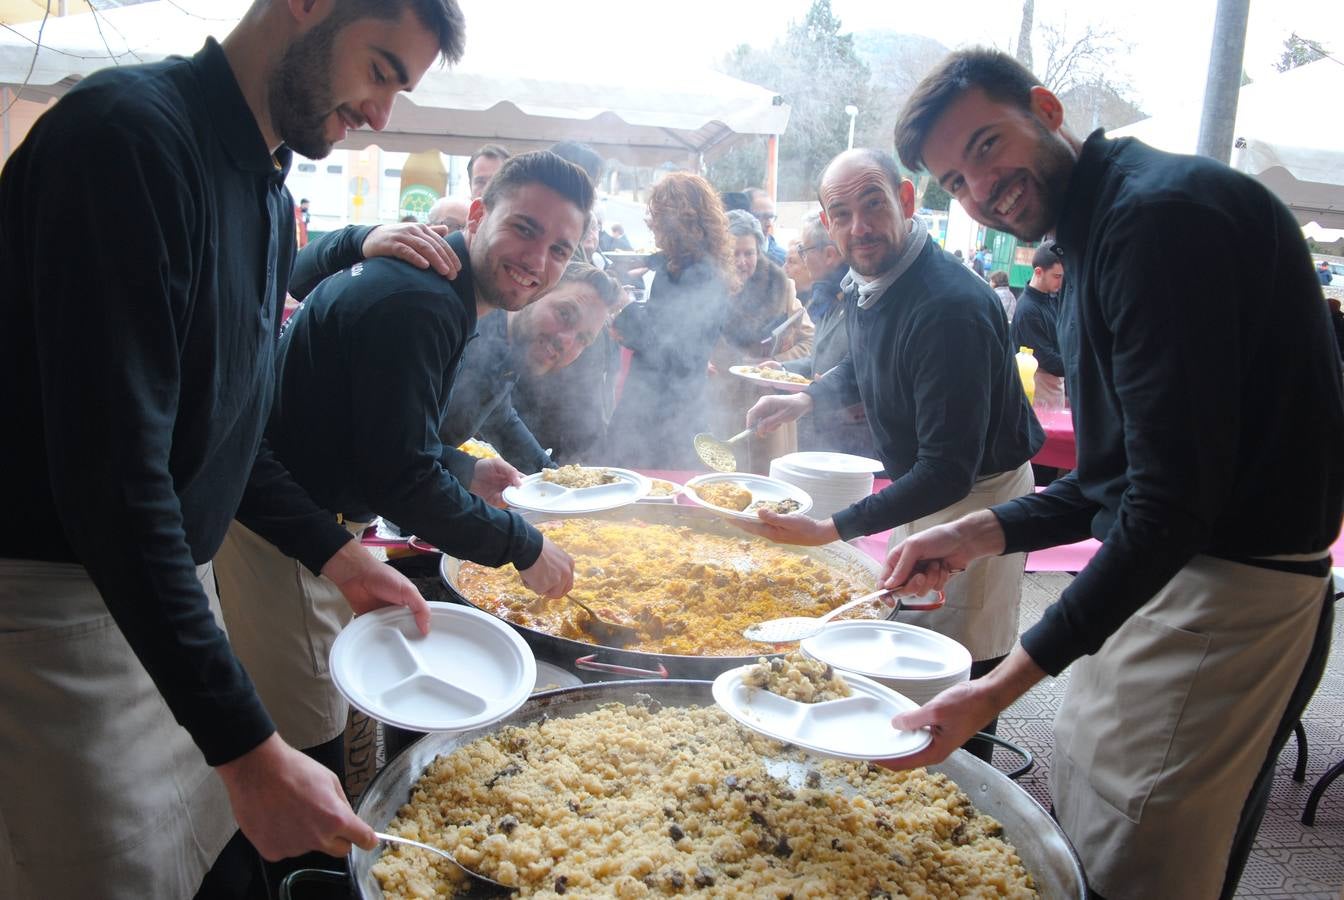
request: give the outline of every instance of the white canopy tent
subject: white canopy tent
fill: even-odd
[[[1275,192],[1292,210],[1302,225],[1314,222],[1325,228],[1344,229],[1344,119],[1329,105],[1344,92],[1344,65],[1326,58],[1244,86],[1240,92],[1230,165],[1253,176]],[[1195,107],[1185,114],[1153,117],[1109,132],[1111,136],[1134,136],[1159,149],[1193,154],[1197,145],[1200,111]]]
[[[339,146],[356,150],[374,144],[386,150],[434,150],[466,155],[488,140],[503,143],[515,151],[539,148],[566,138],[588,143],[605,156],[633,165],[658,165],[670,161],[696,168],[747,135],[779,135],[788,125],[789,109],[774,92],[702,67],[654,63],[650,57],[595,43],[575,9],[551,4],[525,8],[482,0],[461,0],[467,19],[467,52],[461,64],[451,69],[432,67],[412,94],[399,97],[384,132],[355,131]],[[48,19],[41,37],[41,50],[34,56],[40,22],[30,22],[0,32],[0,86],[18,89],[20,98],[41,103],[61,94],[85,75],[111,64],[128,64],[195,52],[208,35],[225,36],[248,4],[239,0],[177,0],[110,9],[105,12]]]

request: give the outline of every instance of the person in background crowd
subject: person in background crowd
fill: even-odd
[[[467,166],[468,181],[472,200],[481,198],[491,178],[512,155],[508,149],[501,145],[493,143],[487,143],[475,151],[469,158]]]
[[[986,271],[983,248],[974,253],[971,258],[970,267],[975,274],[983,279],[986,277]]]
[[[602,157],[593,148],[586,144],[574,141],[562,141],[551,146],[550,150],[557,155],[579,166],[589,177],[595,189],[600,182],[600,176],[603,165]]]
[[[1026,400],[998,298],[932,241],[914,212],[914,188],[889,155],[865,148],[838,155],[822,173],[819,195],[828,230],[851,268],[845,291],[849,354],[801,394],[764,396],[747,414],[747,424],[767,432],[818,407],[863,403],[878,453],[892,484],[823,520],[760,511],[760,523],[740,523],[749,531],[784,543],[817,545],[893,529],[892,542],[999,502],[1032,492],[1031,459],[1045,438]],[[973,659],[971,679],[985,675],[1004,658],[1016,642],[1024,553],[970,565],[946,586],[946,605],[938,611],[914,613],[916,624],[942,632],[968,647]]]
[[[1329,316],[1338,351],[1342,362],[1344,362],[1344,314],[1341,310],[1341,301],[1335,297],[1326,298],[1329,311]]]
[[[811,294],[812,278],[799,253],[802,243],[801,239],[795,239],[788,244],[784,268],[785,273],[793,283],[795,294],[800,300],[806,298],[810,299]]]
[[[1332,628],[1330,549],[1344,513],[1344,393],[1307,247],[1291,212],[1264,185],[1211,159],[1162,153],[1130,138],[1109,139],[1099,130],[1083,141],[1066,129],[1061,101],[1016,61],[1000,51],[975,48],[952,53],[917,86],[897,121],[896,145],[907,168],[927,170],[978,221],[1031,242],[1051,234],[1062,252],[1069,282],[1059,326],[1077,440],[1078,468],[1040,493],[967,516],[894,547],[881,581],[929,590],[972,560],[1096,537],[1103,545],[1003,664],[986,678],[959,686],[893,722],[897,728],[931,727],[935,739],[928,750],[891,764],[904,768],[937,762],[1041,678],[1074,666],[1055,724],[1055,754],[1049,774],[1055,814],[1079,853],[1092,891],[1111,900],[1163,897],[1231,898],[1263,813],[1276,758],[1322,674]],[[1221,259],[1218,267],[1191,267],[1191,259]]]
[[[1000,299],[1009,322],[1011,323],[1016,312],[1017,298],[1013,293],[1009,285],[1009,277],[1006,271],[996,270],[989,274],[988,282]]]
[[[608,432],[608,457],[617,465],[637,468],[688,469],[701,467],[693,448],[693,437],[707,428],[705,396],[710,351],[718,338],[728,313],[727,296],[736,285],[727,220],[718,198],[703,177],[678,171],[665,176],[651,189],[647,203],[649,225],[660,252],[649,260],[654,276],[647,302],[627,305],[612,324],[619,342],[634,353]]]
[[[839,364],[848,355],[849,345],[846,305],[842,302],[842,282],[850,269],[817,213],[804,218],[800,238],[799,254],[812,279],[812,287],[807,309],[815,327],[812,355],[783,363],[782,368],[815,380]],[[797,421],[799,448],[803,450],[828,450],[872,457],[876,455],[872,435],[861,401],[845,406],[817,409]]]
[[[1327,286],[1332,283],[1333,277],[1329,263],[1323,260],[1317,264],[1317,275],[1320,285]]]
[[[612,240],[612,245],[611,249],[627,251],[632,251],[633,248],[624,228],[620,223],[612,223],[610,227],[610,232]]]
[[[750,205],[749,210],[759,221],[766,237],[766,256],[777,265],[783,265],[786,257],[785,248],[775,240],[774,229],[777,216],[774,199],[761,188],[748,188],[744,192]]]
[[[312,495],[349,522],[367,523],[380,514],[456,557],[492,566],[514,563],[527,587],[544,596],[564,596],[573,581],[570,557],[515,514],[493,507],[504,488],[521,480],[518,471],[500,459],[472,460],[439,439],[464,350],[479,318],[499,309],[517,312],[540,298],[558,282],[580,237],[593,200],[590,183],[578,168],[544,151],[510,158],[472,206],[467,228],[447,239],[462,268],[451,281],[393,258],[369,258],[326,279],[309,295],[279,342],[276,401],[266,432],[277,457]],[[234,522],[216,558],[221,603],[236,649],[274,714],[281,733],[333,768],[339,768],[347,704],[332,684],[324,663],[336,636],[349,618],[335,603],[328,587],[307,574],[293,558],[240,522]],[[465,483],[454,472],[470,473]]]
[[[1021,296],[1011,329],[1014,346],[1031,348],[1038,363],[1035,377],[1034,403],[1042,409],[1055,409],[1064,407],[1065,393],[1064,379],[1065,369],[1057,333],[1064,269],[1063,261],[1052,243],[1047,242],[1036,248],[1032,258],[1033,273]]]
[[[424,631],[429,609],[409,581],[373,558],[293,481],[261,437],[271,403],[275,338],[294,249],[296,221],[284,180],[294,152],[318,160],[352,127],[385,125],[396,93],[411,88],[438,56],[456,62],[463,49],[463,17],[452,0],[379,4],[336,0],[318,5],[255,2],[222,43],[209,38],[196,56],[102,71],[82,80],[37,121],[0,176],[0,341],[4,346],[3,404],[24,439],[4,442],[0,474],[11,515],[0,529],[0,683],[0,896],[129,898],[245,896],[261,876],[249,838],[268,860],[319,848],[333,855],[376,844],[371,828],[350,810],[337,778],[282,741],[214,616],[210,563],[234,514],[297,557],[357,612],[389,602],[413,608]],[[71,266],[66,211],[75,206],[116,227]]]
[[[469,213],[469,202],[460,198],[440,197],[431,207],[427,216],[427,224],[431,226],[443,226],[448,229],[449,233],[460,230],[465,226]]]
[[[709,379],[710,432],[727,437],[741,431],[744,414],[766,390],[728,372],[733,365],[758,365],[766,360],[784,361],[809,356],[813,345],[814,328],[783,269],[765,256],[765,236],[757,219],[744,211],[731,211],[727,215],[738,287],[728,298],[728,315],[710,356],[711,372]],[[797,450],[797,433],[791,423],[768,434],[748,436],[745,443],[746,471],[768,474],[770,460]],[[776,340],[772,330],[796,315],[801,316]]]
[[[308,244],[308,228],[310,221],[309,200],[303,197],[296,208],[296,247],[301,249]]]

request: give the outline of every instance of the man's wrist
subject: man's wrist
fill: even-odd
[[[979,510],[963,517],[952,524],[963,544],[973,549],[975,557],[1001,555],[1006,547],[1006,537],[1001,523],[993,513],[987,510]]]
[[[321,574],[337,585],[343,584],[364,570],[372,559],[360,543],[352,535],[322,567]]]

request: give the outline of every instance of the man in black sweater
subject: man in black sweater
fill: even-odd
[[[1042,492],[916,536],[892,551],[885,581],[937,587],[945,571],[984,557],[1096,537],[1103,546],[999,669],[895,720],[900,727],[932,727],[935,743],[900,766],[934,763],[1039,680],[1074,665],[1068,691],[1055,723],[1056,753],[1050,775],[1056,815],[1081,855],[1091,888],[1108,898],[1231,897],[1260,820],[1278,751],[1321,675],[1330,635],[1329,550],[1344,512],[1344,400],[1338,367],[1300,226],[1266,187],[1212,160],[1161,153],[1131,139],[1108,140],[1100,130],[1082,142],[1063,127],[1063,105],[1005,53],[975,49],[950,55],[914,91],[897,125],[897,145],[907,166],[925,166],[976,220],[1031,241],[1054,233],[1068,273],[1059,328],[1078,446],[1078,468]],[[1194,270],[1185,263],[1192,257],[1221,259],[1218,267]]]
[[[0,444],[0,476],[9,512],[0,528],[0,759],[0,897],[181,897],[222,889],[207,872],[238,826],[267,857],[376,844],[370,827],[353,814],[336,779],[282,741],[212,613],[209,564],[235,514],[341,588],[344,603],[362,611],[389,600],[428,612],[410,583],[371,557],[295,484],[261,438],[272,398],[274,341],[294,247],[294,205],[283,184],[293,150],[318,159],[352,127],[385,125],[396,93],[411,88],[437,56],[461,56],[463,20],[454,2],[364,4],[341,0],[322,4],[255,3],[222,44],[211,40],[193,57],[107,70],[85,79],[37,122],[0,177],[0,340],[5,367],[0,392],[13,438]],[[72,258],[69,223],[71,209],[106,228]]]
[[[591,211],[593,192],[583,171],[547,151],[510,157],[471,206],[466,228],[447,239],[462,268],[452,280],[395,259],[370,258],[323,280],[293,317],[279,344],[275,404],[266,434],[277,457],[319,503],[358,524],[382,515],[455,557],[495,567],[513,563],[530,589],[552,598],[565,595],[573,582],[570,556],[516,514],[493,506],[504,488],[519,481],[519,472],[501,458],[475,460],[439,438],[464,352],[481,316],[521,310],[551,289],[561,277]],[[284,737],[330,763],[338,761],[347,705],[331,683],[325,663],[332,642],[349,617],[328,588],[304,570],[299,561],[236,521],[216,559],[221,599],[236,650],[253,676]]]
[[[1032,348],[1037,364],[1034,385],[1034,404],[1044,409],[1058,409],[1064,406],[1064,365],[1060,354],[1057,333],[1059,299],[1064,273],[1063,262],[1051,243],[1044,243],[1033,252],[1033,275],[1020,296],[1011,324],[1012,341],[1015,346]]]
[[[914,216],[914,185],[901,177],[891,156],[862,148],[839,155],[823,172],[819,193],[828,230],[849,264],[852,274],[843,301],[847,312],[848,356],[801,394],[765,396],[748,411],[747,424],[767,431],[813,410],[862,402],[878,453],[892,484],[825,520],[760,512],[761,523],[743,526],[749,530],[781,542],[816,545],[895,528],[893,540],[1031,491],[1030,459],[1043,443],[1043,434],[1027,403],[1009,341],[1007,320],[996,294],[934,243]],[[948,586],[946,607],[935,612],[917,613],[909,621],[941,631],[968,646],[974,660],[972,678],[990,670],[1016,644],[1023,554],[971,566]]]

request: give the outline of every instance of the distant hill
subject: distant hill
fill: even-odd
[[[856,132],[856,144],[890,151],[892,147],[892,134],[899,111],[914,87],[950,50],[930,37],[882,29],[854,32],[856,54],[870,67],[873,109],[860,112],[860,126]]]

